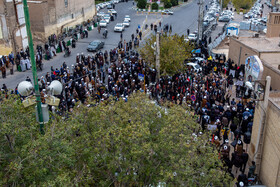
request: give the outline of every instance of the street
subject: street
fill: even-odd
[[[122,23],[125,15],[130,15],[131,19],[130,27],[127,27],[123,33],[123,39],[127,41],[131,40],[131,34],[136,32],[138,25],[143,26],[143,29],[145,24],[158,23],[161,19],[162,25],[167,24],[172,25],[172,34],[176,33],[180,35],[187,33],[187,28],[191,32],[197,30],[198,9],[197,0],[193,0],[193,1],[183,4],[173,9],[175,15],[169,15],[153,14],[147,15],[147,13],[138,13],[132,8],[133,6],[132,2],[130,1],[126,3],[124,2],[116,4],[115,10],[117,11],[117,17],[114,21],[110,22],[107,26],[108,32],[108,36],[104,40],[102,34],[105,28],[102,28],[100,34],[98,32],[96,28],[89,32],[88,38],[80,39],[77,42],[77,46],[73,50],[70,46],[71,56],[66,58],[62,56],[65,53],[58,53],[56,57],[48,61],[44,60],[43,63],[44,64],[43,71],[38,71],[38,77],[44,76],[48,72],[50,72],[52,65],[54,69],[56,68],[60,68],[64,61],[70,68],[75,62],[76,54],[84,53],[85,55],[90,54],[86,49],[89,43],[94,40],[100,40],[105,42],[105,45],[102,51],[110,51],[110,49],[117,47],[118,43],[120,40],[120,33],[114,32],[114,26],[118,23]],[[8,74],[6,79],[0,78],[1,85],[6,84],[8,88],[13,89],[17,86],[18,83],[26,79],[27,75],[32,78],[32,70],[27,70],[26,72],[22,72],[14,71],[14,75]],[[151,31],[145,32],[143,31],[143,39],[151,34]],[[99,10],[107,13],[107,8]]]

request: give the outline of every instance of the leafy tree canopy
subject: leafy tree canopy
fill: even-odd
[[[81,105],[75,109],[70,118],[64,120],[58,116],[53,116],[51,121],[46,126],[44,137],[39,134],[38,126],[34,120],[33,107],[24,109],[18,98],[12,97],[3,101],[0,106],[1,117],[0,144],[0,186],[7,186],[129,186],[141,186],[156,185],[161,182],[173,186],[206,186],[211,183],[215,186],[221,186],[228,183],[229,179],[225,173],[221,162],[218,158],[218,151],[210,145],[207,134],[196,137],[192,133],[198,133],[199,127],[190,113],[186,113],[186,108],[178,105],[172,105],[160,107],[156,105],[144,95],[136,94],[129,97],[128,102],[120,101],[107,101],[92,107]]]
[[[147,1],[145,0],[138,0],[137,5],[137,7],[141,9],[145,9],[147,4]]]
[[[176,34],[174,35],[170,35],[164,34],[160,36],[160,71],[161,75],[173,75],[176,73],[181,72],[185,70],[184,60],[190,57],[191,55],[191,51],[193,47],[189,42],[185,42],[184,40],[184,36],[180,36]],[[155,68],[156,66],[156,60],[155,51],[152,46],[153,46],[156,41],[156,36],[152,35],[150,38],[146,39],[144,46],[139,49],[142,58],[147,62],[148,62],[151,67]]]

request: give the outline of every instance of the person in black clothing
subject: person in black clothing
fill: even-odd
[[[249,157],[248,152],[247,154],[243,148],[242,161],[243,161],[241,166],[240,169],[241,172],[244,173],[246,168],[246,165],[248,161]]]

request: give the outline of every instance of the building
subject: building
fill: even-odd
[[[254,123],[252,133],[251,142],[249,146],[248,152],[250,160],[255,160],[257,164],[257,172],[263,184],[270,187],[271,186],[280,187],[280,133],[279,135],[280,129],[280,92],[271,92],[268,99],[267,108],[265,112],[264,120],[262,122],[262,117],[264,113],[262,107],[258,104],[255,110]],[[258,143],[263,146],[260,155],[256,154],[258,148]],[[263,141],[259,139],[261,132],[263,132]],[[263,128],[260,128],[261,123],[264,123]]]
[[[20,50],[22,48],[26,48],[24,47],[28,46],[28,42],[25,24],[24,14],[23,7],[21,0],[0,0],[0,55],[6,55],[13,51],[15,52]]]
[[[229,44],[229,53],[228,57],[233,60],[235,64],[240,65],[245,63],[245,59],[250,56],[256,55],[262,60],[264,68],[263,78],[269,75],[272,79],[271,87],[275,90],[280,90],[280,85],[278,81],[280,78],[280,37],[280,13],[273,12],[275,13],[270,13],[269,20],[267,26],[267,35],[261,35],[258,33],[251,33],[251,36],[239,37],[231,37]]]
[[[267,25],[267,31],[266,35],[268,38],[275,37],[280,37],[280,13],[278,12],[271,12],[269,15]]]
[[[31,30],[33,35],[33,39],[36,46],[37,43],[44,43],[50,35],[54,34],[59,35],[65,28],[71,27],[93,18],[96,13],[95,4],[95,0],[27,0],[28,5],[29,9]],[[28,44],[22,0],[0,0],[0,55],[7,55],[12,51],[16,52],[26,48]]]
[[[65,1],[59,0],[34,0],[32,1],[28,1],[30,14],[31,29],[33,34],[34,42],[38,41],[45,42],[50,35],[55,34],[57,35],[63,32],[65,28],[73,27],[84,22],[84,21],[91,20],[96,13],[95,4],[95,0],[63,0]]]

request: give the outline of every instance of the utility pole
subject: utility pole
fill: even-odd
[[[30,27],[30,20],[28,7],[27,2],[27,0],[23,0],[24,9],[24,13],[25,17],[26,27],[28,39],[29,48],[30,56],[31,60],[33,77],[35,93],[37,105],[37,109],[39,121],[40,130],[41,134],[44,134],[44,126],[42,109],[41,102],[41,97],[39,89],[37,72],[36,67],[36,65],[34,53],[33,42],[32,35]]]
[[[160,51],[159,36],[159,30],[156,34],[156,71],[157,69],[156,80],[158,81],[160,78]]]
[[[199,0],[198,5],[199,5],[199,9],[198,22],[198,34],[197,43],[199,46],[199,41],[202,40],[203,34],[203,11],[204,13],[203,9],[204,11],[203,3],[204,5],[203,0]]]
[[[267,114],[266,116],[268,104],[269,95],[270,91],[271,77],[267,75],[266,80],[265,89],[264,98],[262,102],[259,102],[259,106],[261,110],[261,117],[259,125],[259,129],[257,142],[256,147],[256,151],[254,155],[254,159],[256,163],[256,172],[259,176],[261,164],[262,160],[263,148],[264,141],[266,129],[266,124],[265,126]]]

